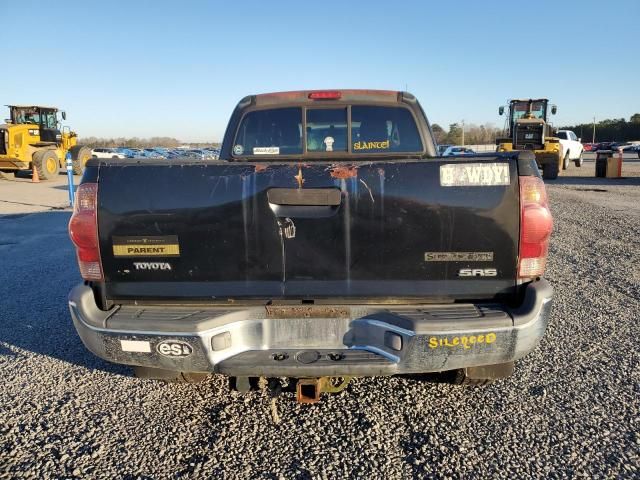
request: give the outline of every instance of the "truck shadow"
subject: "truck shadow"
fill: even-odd
[[[606,189],[607,187],[620,186],[640,186],[640,177],[631,177],[611,178],[589,177],[565,176],[561,176],[554,180],[548,180],[544,183],[551,186],[556,185],[583,186],[597,186]]]
[[[2,301],[0,312],[0,359],[7,362],[20,361],[35,354],[44,355],[85,368],[123,375],[130,375],[128,368],[103,361],[86,350],[73,326],[67,306],[67,295],[70,289],[81,280],[77,268],[74,249],[68,238],[67,228],[70,212],[60,211],[49,211],[41,213],[0,215],[0,256],[2,263],[0,270],[0,297]]]

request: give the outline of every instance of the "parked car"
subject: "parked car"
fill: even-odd
[[[94,148],[92,151],[92,158],[112,158],[123,159],[127,157],[116,149],[114,148],[104,148]]]
[[[441,379],[460,384],[483,384],[512,375],[514,362],[531,352],[540,342],[550,318],[553,289],[544,278],[552,221],[544,184],[531,153],[514,151],[460,158],[438,157],[428,120],[416,98],[406,92],[345,90],[328,92],[308,91],[249,96],[238,104],[227,127],[220,155],[224,162],[178,162],[132,160],[88,162],[69,226],[83,280],[68,295],[72,321],[86,347],[104,360],[133,366],[140,377],[196,383],[215,371],[231,377],[230,385],[247,392],[262,376],[274,390],[294,388],[299,402],[315,403],[323,392],[340,391],[351,377],[439,372]],[[311,135],[322,131],[320,142]]]
[[[597,148],[598,143],[583,143],[583,147],[584,151],[588,152],[595,151]]]
[[[610,150],[617,151],[621,149],[625,152],[636,152],[640,145],[640,141],[630,141],[628,142],[618,142],[614,143],[610,146]]]
[[[596,145],[595,150],[607,150],[611,149],[611,146],[614,145],[615,142],[598,142]]]
[[[558,130],[556,137],[559,138],[562,149],[561,153],[562,163],[562,168],[566,170],[568,168],[570,161],[573,161],[577,167],[581,167],[583,163],[583,156],[584,148],[581,142],[581,139],[577,137],[573,131],[567,130]]]
[[[477,153],[470,148],[462,146],[449,146],[443,151],[442,156],[448,156],[467,155],[471,155]]]
[[[438,151],[437,149],[438,155],[442,156],[442,155],[447,148],[451,147],[451,145],[445,144],[440,144],[442,145],[438,145]]]

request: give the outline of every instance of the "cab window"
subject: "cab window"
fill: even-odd
[[[347,108],[330,109],[308,109],[306,113],[306,143],[308,152],[335,152],[337,151],[346,152],[348,145]]]
[[[293,155],[302,153],[302,110],[299,106],[291,108],[282,108],[252,111],[246,114],[242,120],[231,152],[236,156],[245,155]]]
[[[352,153],[358,154],[400,152],[408,153],[413,152],[421,152],[423,147],[415,121],[409,110],[399,107],[361,106],[353,106],[351,110],[351,117],[352,137],[351,141]]]

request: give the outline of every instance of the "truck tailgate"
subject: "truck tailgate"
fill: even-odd
[[[236,299],[368,299],[386,301],[401,298],[440,302],[461,299],[493,299],[512,296],[515,292],[519,225],[518,175],[515,157],[478,156],[465,158],[363,162],[352,164],[307,163],[175,162],[102,162],[99,167],[98,224],[101,255],[105,278],[104,296],[114,301],[168,299],[201,301]],[[501,181],[489,177],[496,166],[506,172]],[[459,176],[446,174],[454,167]]]

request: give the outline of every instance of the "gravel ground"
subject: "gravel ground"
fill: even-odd
[[[562,177],[549,188],[555,221],[548,275],[556,290],[551,326],[538,349],[517,364],[513,378],[484,388],[467,388],[428,384],[397,378],[359,379],[345,392],[315,405],[297,405],[286,395],[277,401],[281,422],[273,424],[269,399],[261,393],[243,395],[228,392],[222,376],[196,386],[169,385],[133,379],[126,368],[102,362],[84,349],[72,326],[66,306],[66,294],[78,280],[74,256],[66,235],[67,210],[0,216],[0,443],[0,471],[3,477],[60,478],[194,478],[410,478],[415,477],[522,478],[526,477],[587,478],[640,477],[640,375],[638,347],[640,336],[640,163],[625,164],[627,179],[607,180],[584,177]],[[568,174],[593,175],[593,162]]]

